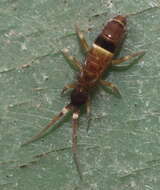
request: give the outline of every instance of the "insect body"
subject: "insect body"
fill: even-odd
[[[102,77],[103,72],[111,66],[111,62],[113,58],[115,52],[124,37],[126,28],[126,18],[121,16],[117,16],[111,21],[106,25],[102,32],[96,39],[88,53],[84,67],[83,76],[81,77],[87,80],[85,81],[91,84],[91,86],[96,84],[95,83]]]
[[[63,52],[64,56],[79,70],[79,75],[78,73],[77,81],[71,84],[66,85],[63,90],[62,93],[68,89],[72,88],[73,90],[71,93],[71,100],[69,104],[63,108],[61,112],[51,120],[51,122],[39,133],[28,141],[23,144],[24,145],[29,143],[43,136],[48,129],[63,116],[67,114],[69,111],[73,111],[72,120],[72,146],[73,156],[80,178],[82,178],[77,157],[77,136],[78,120],[81,106],[85,104],[88,115],[90,112],[90,99],[89,95],[92,88],[100,84],[111,88],[114,92],[118,92],[117,87],[113,84],[109,82],[102,80],[103,73],[107,71],[112,65],[116,65],[121,63],[127,61],[133,57],[138,56],[143,54],[145,52],[140,52],[117,59],[114,59],[114,56],[124,37],[126,32],[126,16],[119,15],[113,18],[104,28],[100,34],[96,39],[90,48],[84,37],[82,32],[76,26],[76,32],[82,46],[86,53],[86,56],[84,64],[82,64],[78,61],[77,61],[75,57],[68,55],[68,51],[66,48]]]

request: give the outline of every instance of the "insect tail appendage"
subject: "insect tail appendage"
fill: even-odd
[[[34,136],[29,140],[23,143],[21,146],[23,146],[33,142],[34,141],[35,141],[44,136],[47,130],[59,120],[69,112],[73,110],[73,106],[70,104],[68,104],[68,105],[64,107],[58,115],[53,117],[53,119],[49,122],[47,126],[41,130],[38,134]]]

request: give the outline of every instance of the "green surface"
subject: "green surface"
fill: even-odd
[[[82,0],[66,0],[62,1],[54,0],[1,0],[0,5],[0,89],[0,190],[7,190],[54,190],[125,190],[160,190],[160,107],[159,103],[160,95],[160,60],[159,56],[160,42],[160,8],[147,9],[155,6],[159,5],[158,1],[150,0],[133,1],[123,0],[106,1]],[[53,115],[59,112],[68,102],[67,96],[61,97],[60,92],[64,85],[74,80],[74,73],[58,51],[64,48],[69,48],[72,55],[76,55],[78,59],[83,59],[75,34],[74,25],[78,22],[89,42],[93,41],[107,20],[118,14],[136,13],[145,9],[147,10],[143,12],[129,17],[128,24],[128,34],[122,49],[120,56],[143,50],[147,53],[128,70],[110,72],[108,81],[113,81],[119,88],[122,96],[121,100],[99,88],[92,100],[92,119],[89,134],[86,133],[86,117],[83,113],[81,117],[78,138],[78,143],[83,145],[78,149],[84,181],[80,181],[72,159],[71,146],[71,122],[69,118],[62,122],[61,127],[44,138],[25,147],[21,148],[21,143],[30,138],[49,122]],[[69,148],[69,149],[53,152],[41,158],[34,158],[35,155],[54,150],[62,149]],[[18,168],[28,163],[28,167]],[[25,67],[28,63],[31,67]],[[38,162],[30,164],[34,160]]]

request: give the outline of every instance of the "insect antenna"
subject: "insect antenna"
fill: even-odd
[[[141,14],[148,11],[153,9],[157,9],[158,8],[159,10],[160,7],[158,6],[153,6],[155,7],[150,7],[146,9],[142,10],[138,12],[130,13],[125,15],[126,17],[133,16],[139,14]]]
[[[75,163],[77,171],[81,180],[82,180],[82,174],[80,168],[79,161],[77,153],[77,136],[78,124],[78,120],[80,112],[81,111],[78,110],[74,111],[72,118],[72,145],[73,159]]]
[[[51,121],[50,121],[46,127],[41,130],[38,134],[34,136],[29,140],[25,142],[20,146],[22,146],[26,145],[34,141],[35,141],[44,136],[46,131],[54,124],[60,119],[64,116],[70,111],[74,108],[73,107],[71,104],[68,104],[68,105],[64,107],[60,113],[56,116],[55,115]]]

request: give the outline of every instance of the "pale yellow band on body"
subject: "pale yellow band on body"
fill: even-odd
[[[119,20],[115,19],[111,20],[117,22],[124,27],[125,26],[124,23]]]
[[[94,43],[93,45],[93,49],[94,48],[98,51],[104,54],[112,57],[113,55],[114,54],[109,51],[99,46]]]

